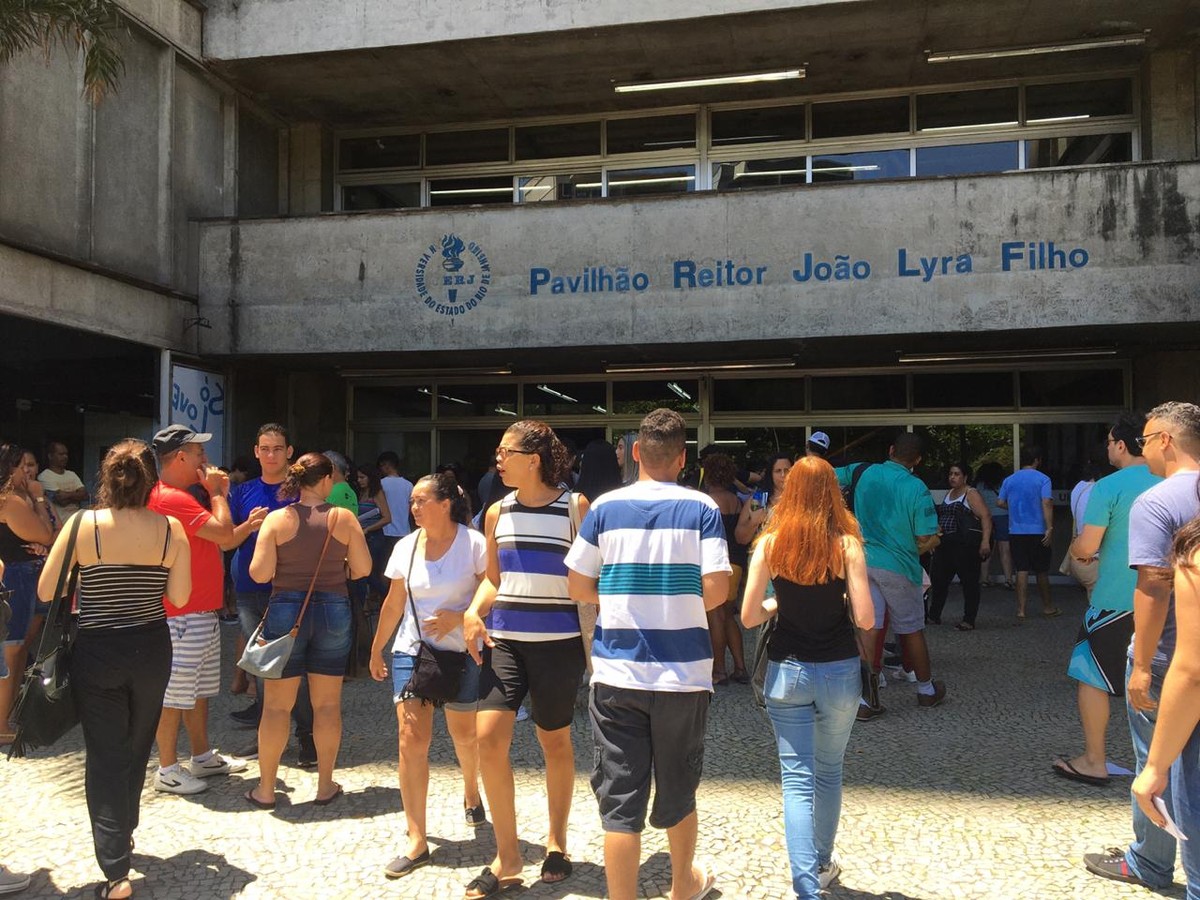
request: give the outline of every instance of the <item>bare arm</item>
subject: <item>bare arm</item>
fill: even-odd
[[[379,518],[364,529],[364,533],[369,533],[381,530],[392,521],[392,514],[384,491],[380,490],[374,498],[380,514]]]
[[[181,608],[188,602],[192,588],[190,546],[186,531],[180,522],[172,517],[167,517],[171,533],[171,545],[167,555],[168,576],[166,588],[166,600],[176,608]]]
[[[1095,557],[1099,551],[1106,530],[1106,526],[1090,525],[1085,525],[1080,533],[1071,543],[1069,552],[1073,558],[1085,562]]]
[[[1041,502],[1045,531],[1042,541],[1043,545],[1049,546],[1053,529],[1053,501],[1049,498],[1043,498]]]
[[[234,526],[232,539],[222,546],[223,550],[235,549],[245,542],[249,535],[258,531],[269,511],[266,507],[255,507],[250,513],[246,521]]]
[[[351,512],[340,507],[335,507],[331,514],[336,515],[333,528],[347,544],[347,560],[350,579],[362,578],[370,574],[372,567],[372,562],[361,525]]]
[[[589,577],[568,568],[568,591],[571,599],[578,603],[586,603],[596,605],[600,605],[600,598],[598,592],[598,579]]]
[[[935,533],[930,535],[920,535],[916,537],[917,549],[918,555],[924,555],[939,546],[941,542],[941,537]]]
[[[480,640],[488,647],[495,646],[482,619],[490,610],[496,598],[500,575],[498,548],[495,538],[495,530],[499,515],[500,505],[498,501],[488,509],[484,521],[484,531],[487,541],[487,565],[485,577],[481,580],[470,605],[463,616],[463,630],[468,652],[477,663],[483,661],[477,646]]]
[[[846,582],[854,624],[862,631],[871,631],[875,626],[875,616],[874,603],[870,593],[865,554],[862,543],[856,538],[848,536],[843,539]]]
[[[751,510],[753,503],[747,502],[742,506],[734,536],[735,541],[740,544],[749,544],[754,538],[765,519],[767,514],[766,510],[762,508]]]
[[[979,492],[973,488],[967,488],[967,501],[974,515],[980,520],[982,532],[981,555],[986,555],[984,551],[990,552],[991,539],[993,528],[992,516]]]
[[[1149,695],[1151,679],[1151,665],[1167,618],[1172,585],[1169,575],[1169,571],[1148,566],[1138,566],[1137,581],[1134,594],[1134,616],[1135,630],[1133,644],[1134,657],[1132,669],[1127,687],[1127,695],[1130,705],[1140,711],[1151,711],[1158,705]]]
[[[49,545],[54,539],[53,533],[47,522],[42,519],[35,511],[32,504],[23,497],[10,493],[0,508],[3,513],[3,520],[18,538],[24,541]]]
[[[743,597],[741,616],[743,625],[748,628],[762,624],[776,614],[777,606],[774,600],[765,600],[766,588],[770,576],[764,554],[771,538],[769,537],[759,542],[754,549],[749,565]]]
[[[384,649],[396,630],[405,613],[407,604],[407,589],[404,577],[397,577],[391,580],[390,586],[380,611],[375,636],[372,643],[370,662],[370,670],[373,678],[378,681],[384,680],[387,676],[389,669],[383,658]]]
[[[53,595],[56,588],[58,579],[64,565],[71,566],[78,562],[77,553],[73,550],[70,559],[66,558],[66,546],[69,540],[69,528],[65,527],[60,532],[59,537],[55,539],[43,566],[39,579],[37,589],[38,598],[43,602],[49,602],[54,599]],[[67,522],[71,522],[83,513],[77,511]],[[12,508],[11,495],[6,510]]]
[[[729,593],[729,584],[731,573],[727,571],[706,573],[702,576],[703,594],[703,601],[706,613],[719,607],[727,601]]]
[[[264,520],[248,570],[251,579],[261,584],[269,583],[273,580],[277,563],[277,536],[282,517],[289,514],[286,508],[271,513]]]

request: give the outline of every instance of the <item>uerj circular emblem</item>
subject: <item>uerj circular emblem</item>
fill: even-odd
[[[442,235],[440,244],[431,244],[426,247],[418,261],[414,275],[418,297],[428,309],[438,314],[452,317],[464,314],[476,308],[487,294],[491,280],[490,263],[481,246],[474,241],[466,242],[455,233]]]

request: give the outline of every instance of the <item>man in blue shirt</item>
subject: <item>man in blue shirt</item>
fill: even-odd
[[[231,563],[240,625],[245,639],[249,638],[265,614],[272,586],[254,581],[249,574],[249,566],[254,554],[258,530],[267,514],[294,501],[278,499],[278,491],[286,476],[293,449],[289,443],[285,427],[277,423],[266,423],[258,431],[253,452],[262,469],[262,476],[239,484],[231,493],[229,504],[235,527],[233,545],[236,549]],[[316,755],[312,734],[312,711],[305,679],[301,679],[301,686],[293,712],[299,749],[299,764],[303,767],[315,765]],[[256,728],[262,716],[263,680],[257,679],[257,696],[252,706],[229,714],[239,724]],[[257,741],[240,757],[257,759]]]
[[[1043,615],[1048,618],[1060,615],[1062,611],[1052,606],[1049,577],[1053,528],[1053,508],[1050,479],[1039,470],[1043,460],[1042,449],[1036,446],[1025,446],[1020,451],[1020,470],[1003,481],[997,505],[1009,511],[1009,531],[1013,566],[1016,571],[1017,614],[1018,624],[1025,619],[1028,588],[1028,576],[1031,571],[1035,575],[1043,605]]]
[[[864,643],[868,663],[873,666],[878,643],[882,638],[886,610],[891,628],[903,646],[905,658],[911,662],[918,681],[918,705],[925,709],[939,705],[947,694],[944,683],[932,679],[930,658],[924,634],[925,615],[922,572],[919,556],[937,545],[938,518],[927,486],[910,472],[922,460],[922,439],[914,433],[902,432],[893,441],[887,462],[864,467],[855,485],[854,476],[862,463],[836,469],[839,482],[845,488],[854,483],[853,510],[863,532],[871,592],[875,607],[875,621],[880,627],[866,633]],[[872,719],[885,711],[878,701],[878,673],[873,672],[858,713],[859,720]]]

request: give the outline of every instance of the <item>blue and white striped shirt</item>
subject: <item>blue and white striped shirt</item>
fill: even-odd
[[[678,692],[712,690],[712,653],[703,598],[702,576],[731,569],[720,511],[709,495],[670,483],[641,481],[604,494],[590,507],[565,563],[581,575],[598,579],[600,605],[592,652],[593,683],[632,689]]]

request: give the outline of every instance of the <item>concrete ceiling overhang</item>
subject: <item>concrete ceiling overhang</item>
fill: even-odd
[[[1200,44],[1200,17],[1194,0],[969,0],[880,0],[866,2],[602,28],[351,51],[208,62],[267,108],[290,121],[319,121],[335,127],[424,125],[613,112],[666,105],[745,101],[1134,67],[1153,49]],[[1023,46],[1148,31],[1147,45],[986,61],[928,64],[923,51]],[[800,81],[618,95],[613,83],[683,78],[790,67],[806,64],[808,77]]]

